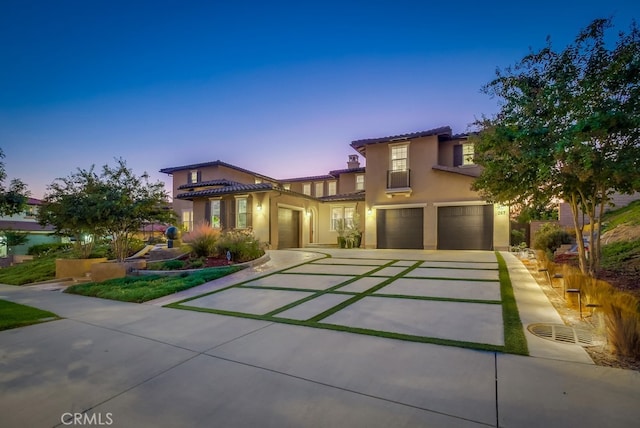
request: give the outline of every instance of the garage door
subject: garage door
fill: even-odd
[[[300,212],[294,210],[283,208],[278,208],[278,249],[289,248],[296,248],[300,247]]]
[[[377,210],[377,248],[384,249],[423,249],[423,224],[424,208],[404,208],[402,209],[381,209]]]
[[[438,249],[455,250],[493,250],[493,205],[478,205],[476,206],[458,206],[438,207]]]

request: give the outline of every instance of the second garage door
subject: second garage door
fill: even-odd
[[[423,249],[423,226],[424,208],[403,208],[401,209],[379,209],[377,212],[377,248],[382,249]]]
[[[475,205],[473,206],[456,206],[438,207],[438,249],[451,250],[493,250],[493,205]]]
[[[278,249],[289,248],[296,248],[300,247],[300,212],[291,209],[283,208],[278,208]]]

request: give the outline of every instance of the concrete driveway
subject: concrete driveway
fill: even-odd
[[[325,314],[319,321],[427,337],[443,335],[456,341],[473,334],[472,342],[500,344],[499,330],[472,306],[498,307],[492,287],[493,277],[468,285],[473,278],[448,278],[447,270],[493,271],[492,259],[493,253],[402,251],[335,250],[332,260],[314,253],[290,251],[272,252],[272,262],[150,304],[138,305],[64,294],[35,287],[0,286],[1,298],[53,311],[66,319],[0,333],[0,427],[85,425],[127,427],[156,426],[304,427],[475,426],[634,426],[640,416],[640,373],[594,366],[578,345],[561,345],[526,334],[531,357],[422,343],[287,324],[285,320],[309,320]],[[557,316],[520,263],[505,253],[523,323],[548,322]],[[271,314],[283,322],[165,308],[161,304],[193,297],[189,305],[247,315]],[[486,327],[474,330],[467,325],[475,316]],[[334,312],[326,311],[357,296],[361,297]],[[453,303],[466,306],[445,311],[439,306]],[[453,313],[468,320],[461,325]],[[398,304],[416,302],[417,306]]]

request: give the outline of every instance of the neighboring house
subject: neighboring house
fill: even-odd
[[[614,193],[611,197],[610,204],[605,205],[605,212],[627,206],[632,202],[640,199],[640,192],[634,192],[636,193],[628,194]],[[573,216],[570,205],[565,202],[560,202],[558,208],[558,222],[562,227],[573,230],[574,228]],[[579,225],[589,224],[590,220],[589,216],[581,212],[580,212],[578,216]]]
[[[34,198],[28,198],[27,206],[24,212],[11,216],[0,217],[0,231],[5,230],[12,230],[28,233],[28,240],[25,244],[13,247],[10,252],[15,255],[25,255],[30,247],[37,244],[61,242],[60,237],[53,235],[54,227],[49,225],[43,227],[37,222],[36,217],[38,208],[43,202]],[[9,252],[4,238],[0,236],[0,257],[6,257]]]
[[[350,145],[368,160],[366,168],[360,166],[357,155],[351,155],[346,169],[331,171],[326,175],[284,179],[276,179],[219,161],[167,168],[160,171],[173,176],[174,208],[186,231],[201,221],[208,221],[213,227],[229,229],[252,229],[257,238],[270,244],[273,249],[304,247],[315,244],[337,244],[339,219],[350,225],[359,217],[365,248],[472,249],[486,250],[507,248],[509,243],[509,208],[486,203],[469,187],[481,171],[473,162],[473,148],[464,135],[452,135],[449,126],[417,133],[381,138],[353,141]]]

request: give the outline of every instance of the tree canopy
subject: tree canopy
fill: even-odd
[[[126,258],[130,240],[134,234],[138,233],[143,225],[152,222],[171,222],[175,218],[168,206],[168,197],[162,182],[150,183],[148,175],[136,176],[123,159],[116,159],[116,166],[104,165],[99,175],[93,166],[87,170],[78,168],[77,172],[67,177],[55,180],[50,186],[38,214],[38,219],[41,224],[52,224],[57,232],[75,237],[77,245],[84,257],[88,256],[96,239],[102,237],[110,237],[117,261]]]
[[[513,66],[496,71],[496,78],[482,88],[485,93],[498,99],[499,111],[494,117],[483,117],[476,122],[479,131],[476,137],[476,163],[484,167],[481,175],[473,186],[489,199],[504,203],[543,205],[551,200],[564,200],[571,206],[579,249],[580,266],[584,272],[594,273],[598,270],[600,242],[597,232],[604,208],[613,192],[629,193],[640,189],[640,34],[635,23],[626,32],[620,32],[614,44],[608,46],[607,31],[613,27],[611,19],[597,19],[580,32],[572,44],[559,52],[553,47],[549,37],[545,47],[537,51],[532,51]],[[581,237],[584,231],[578,217],[581,211],[590,217],[591,257],[587,258]]]
[[[4,183],[7,177],[4,162],[0,161],[0,216],[8,215],[8,216],[20,213],[25,209],[29,194],[27,187],[20,179],[12,179],[7,188]],[[4,153],[0,147],[0,159],[4,159],[5,157]]]

